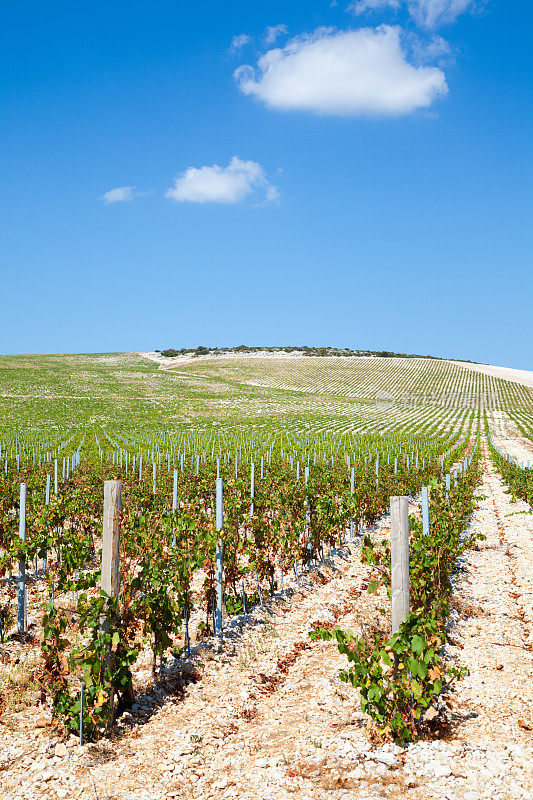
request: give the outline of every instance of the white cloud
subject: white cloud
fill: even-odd
[[[453,61],[453,51],[450,43],[438,35],[434,35],[427,42],[414,35],[412,42],[413,53],[421,64],[429,61],[442,60],[442,56],[448,56],[447,62]]]
[[[281,34],[288,34],[288,27],[284,24],[280,24],[275,26],[268,26],[265,32],[264,39],[267,44],[273,44]]]
[[[391,8],[397,10],[401,5],[400,0],[355,0],[349,4],[346,10],[353,13],[355,15],[360,15],[369,12],[380,11],[386,8]]]
[[[252,161],[244,161],[234,155],[227,167],[216,165],[197,168],[191,166],[176,178],[174,186],[165,193],[165,197],[181,202],[193,202],[197,203],[212,202],[228,204],[240,202],[255,190],[264,190],[266,202],[272,202],[280,197],[279,190],[267,180],[263,169],[259,163]]]
[[[479,4],[474,0],[409,0],[408,5],[409,12],[417,24],[427,28],[432,29],[444,24],[448,24],[454,22],[458,16],[467,10],[472,10]]]
[[[273,202],[279,200],[281,196],[279,189],[275,185],[268,184],[266,187],[266,202]]]
[[[405,0],[405,4],[410,15],[418,25],[429,29],[433,29],[441,25],[453,23],[459,15],[468,10],[474,10],[482,5],[485,0]],[[404,4],[404,0],[353,0],[347,7],[347,11],[357,15],[378,11],[382,11],[388,8],[397,10]]]
[[[106,204],[110,204],[120,202],[129,202],[143,193],[136,191],[136,187],[132,186],[125,186],[121,187],[118,187],[108,191],[101,198]]]
[[[337,32],[322,28],[311,34],[292,38],[284,47],[269,50],[259,59],[256,71],[248,65],[235,70],[234,77],[241,92],[263,101],[267,106],[281,110],[303,110],[332,115],[402,115],[431,105],[438,97],[446,94],[448,90],[444,73],[436,67],[416,66],[408,62],[398,27],[384,26]]]
[[[238,53],[245,46],[252,41],[252,37],[246,34],[241,34],[233,37],[229,48],[229,52],[233,54]]]

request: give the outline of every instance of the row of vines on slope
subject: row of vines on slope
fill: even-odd
[[[26,480],[29,498],[26,542],[18,539],[16,480],[2,483],[0,530],[3,550],[0,566],[7,571],[16,560],[45,559],[50,593],[76,592],[76,610],[68,613],[52,601],[43,615],[43,688],[51,692],[55,710],[71,729],[77,728],[80,711],[79,680],[85,683],[84,735],[94,736],[133,700],[132,668],[146,642],[153,650],[153,663],[171,648],[186,615],[205,613],[205,621],[199,624],[200,633],[208,634],[215,600],[214,565],[217,533],[214,518],[216,464],[207,462],[180,474],[175,513],[169,509],[173,475],[160,471],[156,493],[125,468],[94,459],[82,462],[68,479],[62,491],[44,506],[43,469],[28,465],[15,477]],[[411,494],[438,477],[467,448],[464,440],[446,457],[420,459],[418,463],[382,461],[376,481],[375,463],[358,460],[353,467],[334,459],[309,468],[307,483],[291,459],[274,455],[261,479],[257,479],[251,509],[249,465],[218,464],[226,485],[223,531],[226,607],[234,613],[242,611],[243,596],[239,586],[246,582],[249,605],[256,601],[262,582],[275,591],[277,571],[322,558],[324,545],[341,542],[349,525],[367,526],[386,511],[391,494]],[[99,556],[103,480],[111,477],[123,479],[123,508],[121,518],[121,591],[118,599],[107,598],[99,589]]]
[[[416,740],[433,726],[440,724],[442,706],[438,698],[446,694],[453,682],[469,673],[465,667],[447,666],[444,651],[452,590],[452,575],[459,556],[485,538],[482,534],[467,533],[467,525],[476,503],[474,491],[480,480],[480,450],[478,442],[468,461],[468,469],[462,473],[448,492],[441,482],[433,480],[430,485],[429,519],[430,535],[424,534],[421,520],[415,514],[409,517],[410,612],[406,620],[392,637],[386,631],[376,630],[371,638],[336,627],[318,629],[312,636],[336,641],[339,651],[347,657],[350,666],[341,672],[340,679],[360,689],[361,709],[370,715],[378,737],[391,737],[398,743]],[[391,554],[388,539],[377,545],[365,536],[362,557],[375,573],[368,591],[376,591],[381,584],[391,596]]]

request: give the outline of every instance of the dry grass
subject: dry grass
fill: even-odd
[[[315,788],[322,788],[325,792],[343,790],[360,790],[363,786],[365,790],[371,788],[378,792],[377,797],[398,797],[398,789],[402,794],[407,790],[416,788],[417,784],[406,776],[399,766],[390,768],[382,775],[370,775],[366,772],[362,773],[360,769],[360,763],[356,760],[348,766],[338,763],[332,763],[331,759],[326,756],[317,763],[297,762],[289,764],[286,773],[288,777],[298,777],[311,782]]]
[[[272,651],[274,647],[274,640],[280,637],[274,625],[267,623],[261,633],[257,636],[251,636],[243,645],[239,651],[238,656],[238,662],[241,669],[245,668],[249,663],[256,660],[259,656],[264,655]]]
[[[481,606],[467,601],[456,595],[452,595],[450,602],[450,608],[456,610],[459,615],[464,618],[471,617],[477,617],[486,616],[486,613]]]
[[[0,695],[2,699],[0,711],[3,716],[19,712],[30,706],[34,706],[38,699],[40,690],[35,675],[40,659],[40,650],[31,648],[28,652],[22,652],[13,662],[3,665],[0,669]]]

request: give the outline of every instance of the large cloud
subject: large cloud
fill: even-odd
[[[337,32],[327,29],[317,29],[313,34],[295,37],[282,48],[271,49],[261,57],[255,70],[250,66],[242,66],[233,74],[242,93],[258,98],[270,107],[282,110],[303,110],[332,115],[403,115],[428,106],[448,91],[444,73],[436,67],[416,66],[410,63],[402,46],[400,28],[393,26],[384,26]]]
[[[267,180],[263,169],[259,163],[252,161],[245,161],[234,155],[227,167],[216,166],[190,167],[176,178],[174,186],[167,190],[165,197],[181,202],[193,202],[197,203],[212,202],[230,204],[239,202],[256,190],[264,191],[264,199],[268,202],[278,199],[280,195],[276,187]]]

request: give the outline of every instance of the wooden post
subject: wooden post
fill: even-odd
[[[121,502],[122,480],[109,480],[104,483],[103,535],[101,589],[110,597],[118,597],[119,589],[120,543],[120,531],[119,516],[121,509]]]
[[[391,583],[392,605],[392,634],[396,633],[401,625],[406,619],[409,612],[409,542],[408,497],[396,496],[390,498],[391,526]]]
[[[103,535],[101,585],[101,590],[110,597],[117,598],[119,594],[120,572],[120,525],[119,516],[121,509],[122,480],[107,480],[104,484]],[[114,717],[114,699],[115,691],[112,687],[111,694],[111,717],[107,727],[112,728]],[[108,631],[108,621],[104,616],[101,620],[101,630]],[[110,665],[112,660],[112,652],[108,651],[105,664]],[[125,687],[126,691],[132,695],[131,685],[129,689]]]

